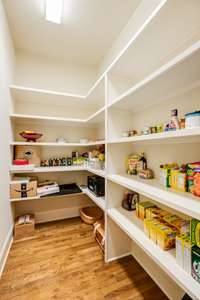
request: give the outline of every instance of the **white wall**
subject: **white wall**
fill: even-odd
[[[23,85],[29,87],[53,90],[60,92],[66,92],[74,94],[81,94],[85,95],[94,83],[96,79],[97,75],[97,70],[90,67],[83,66],[71,64],[66,64],[61,61],[56,61],[50,60],[44,57],[41,57],[26,53],[21,52],[17,52],[16,59],[15,84]]]
[[[13,47],[6,21],[2,1],[0,1],[0,167],[0,189],[1,193],[0,202],[0,276],[4,261],[4,260],[12,231],[12,227],[13,223],[11,210],[9,200],[9,165],[10,161],[9,144],[9,138],[11,134],[9,123],[9,116],[8,118],[10,101],[11,100],[9,91],[8,86],[12,79],[14,60],[15,59]]]
[[[160,3],[165,2],[162,0],[142,0],[129,20],[127,24],[121,32],[116,40],[113,44],[111,48],[106,55],[103,60],[100,66],[99,71],[100,74],[104,72],[111,63],[119,54],[130,40],[137,32],[142,25],[143,25],[146,20]]]

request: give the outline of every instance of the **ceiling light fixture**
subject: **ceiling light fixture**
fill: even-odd
[[[53,22],[59,24],[61,23],[63,8],[63,0],[46,0],[45,17],[47,21]]]

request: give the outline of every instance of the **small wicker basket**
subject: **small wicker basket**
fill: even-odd
[[[95,223],[98,220],[102,218],[103,214],[102,210],[98,207],[93,207],[93,206],[91,207],[85,207],[80,209],[80,216],[84,223],[85,222],[87,224],[91,225]]]

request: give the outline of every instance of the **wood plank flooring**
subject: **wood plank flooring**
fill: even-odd
[[[109,264],[104,263],[101,252],[93,237],[92,231],[92,227],[85,224],[78,218],[75,218],[67,220],[37,225],[36,233],[33,238],[25,241],[14,241],[6,265],[0,284],[0,300],[48,300],[52,299],[69,300],[140,300],[144,299],[155,300],[167,300],[165,296],[157,286],[132,257],[124,258]]]

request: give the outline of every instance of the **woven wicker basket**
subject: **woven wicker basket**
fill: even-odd
[[[102,218],[103,214],[102,210],[100,208],[96,207],[85,207],[80,209],[80,216],[83,221],[87,224],[93,224],[98,220]]]

